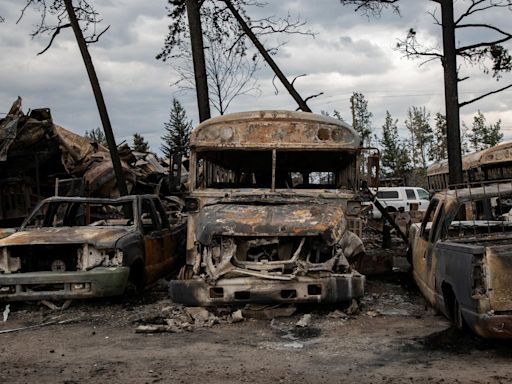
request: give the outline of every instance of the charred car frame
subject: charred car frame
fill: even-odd
[[[177,259],[176,250],[180,234],[185,226],[177,222],[171,227],[164,209],[158,197],[153,195],[142,195],[108,199],[69,197],[54,197],[43,200],[15,233],[0,240],[0,301],[89,298],[122,295],[128,287],[139,289],[168,272]]]
[[[429,303],[448,317],[458,327],[467,327],[482,337],[495,338],[512,338],[512,215],[509,210],[512,199],[512,182],[507,182],[480,183],[476,185],[439,192],[432,199],[423,222],[411,226],[411,252],[414,278]]]

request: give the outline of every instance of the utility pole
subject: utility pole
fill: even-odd
[[[306,103],[288,80],[264,47],[233,5],[230,0],[224,0],[228,8],[237,20],[244,32],[250,39],[256,47],[287,90],[297,103],[300,109],[305,112],[312,112]]]
[[[453,0],[440,0],[442,16],[443,40],[443,57],[445,102],[447,129],[447,147],[448,157],[449,179],[450,184],[460,184],[463,182],[462,173],[462,161],[460,131],[460,121],[458,95],[458,79],[456,59],[455,30]]]
[[[88,51],[87,44],[84,38],[74,11],[72,0],[64,0],[69,19],[77,41],[88,75],[91,84],[105,134],[119,191],[121,196],[128,194],[127,188],[116,144],[106,106],[95,70],[91,57]]]
[[[210,110],[208,88],[204,50],[200,13],[198,0],[185,0],[189,26],[193,64],[195,77],[196,91],[200,122],[208,119],[211,117]]]

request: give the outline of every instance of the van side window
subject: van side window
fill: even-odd
[[[407,189],[405,190],[406,194],[408,200],[416,200],[416,197],[413,189]]]
[[[376,195],[377,198],[380,199],[397,199],[399,198],[399,194],[398,191],[378,191]]]
[[[423,189],[416,189],[416,191],[419,197],[419,199],[425,200],[429,200],[430,197],[428,192]]]
[[[430,203],[423,219],[422,224],[420,229],[421,237],[428,241],[429,237],[429,236],[433,218],[437,208],[439,204],[439,200],[435,199],[430,202]]]

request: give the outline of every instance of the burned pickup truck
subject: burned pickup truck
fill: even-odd
[[[353,129],[341,121],[309,113],[281,111],[258,111],[232,114],[208,120],[200,125],[192,132],[189,177],[189,195],[185,202],[188,218],[186,265],[181,270],[179,279],[170,283],[170,296],[174,301],[190,305],[213,305],[226,303],[323,302],[339,302],[361,297],[364,292],[364,277],[352,268],[364,251],[362,241],[349,228],[358,228],[361,205],[355,198],[358,186],[360,145],[360,138]]]
[[[185,226],[180,223],[170,226],[167,215],[158,197],[153,195],[139,195],[111,199],[68,197],[54,197],[43,200],[15,233],[0,240],[0,301],[89,298],[121,295],[129,288],[136,290],[166,274],[177,260],[176,248]]]
[[[430,304],[449,318],[458,328],[468,327],[482,337],[497,338],[512,338],[512,215],[509,211],[512,198],[512,182],[506,182],[482,184],[460,189],[454,189],[437,193],[432,199],[422,223],[411,226],[411,251],[414,277],[420,289]]]

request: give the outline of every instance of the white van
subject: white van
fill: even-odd
[[[411,205],[416,204],[418,211],[425,211],[429,204],[429,193],[425,189],[417,187],[382,187],[374,192],[378,201],[390,212],[395,212],[399,211],[399,208],[403,208],[405,212],[409,212],[411,209]],[[382,215],[380,211],[372,204],[372,208],[370,216],[375,219],[380,219]]]

